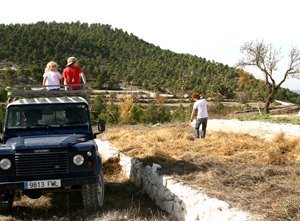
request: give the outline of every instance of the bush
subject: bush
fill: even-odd
[[[105,124],[110,125],[114,124],[115,123],[117,122],[113,119],[113,117],[107,113],[101,113],[100,115],[99,113],[98,120],[101,119],[105,121]]]
[[[0,129],[0,133],[3,133],[3,127],[5,115],[6,109],[5,105],[1,105],[0,108],[0,126],[1,124]]]
[[[170,111],[171,110],[169,110],[164,107],[160,107],[158,108],[159,116],[158,122],[161,123],[168,122],[172,119],[172,115]]]
[[[161,96],[160,95],[157,99],[157,102],[162,104],[166,102],[167,100],[167,99]]]
[[[178,108],[173,112],[173,117],[178,120],[183,122],[189,119],[188,118],[188,117],[190,113],[187,114],[187,112],[181,103]]]
[[[4,88],[1,88],[0,91],[0,102],[4,102],[8,99],[7,92]]]
[[[219,118],[223,118],[228,116],[234,112],[235,111],[240,109],[241,107],[242,106],[237,107],[239,106],[234,107],[224,106],[225,105],[221,103],[217,103],[217,104],[210,106],[210,110],[208,112],[209,118],[214,118],[218,119]]]
[[[109,102],[106,108],[106,113],[107,113],[112,117],[114,125],[116,123],[118,123],[119,115],[119,107],[111,102]]]
[[[98,96],[95,97],[94,101],[91,102],[90,107],[91,115],[91,119],[95,121],[96,120],[100,118],[98,117],[100,113],[102,113],[103,109],[105,113],[106,108],[106,102],[104,97],[98,95]]]
[[[130,111],[130,114],[124,118],[121,119],[121,123],[126,124],[132,124],[141,123],[143,118],[144,118],[144,107],[140,105],[133,105]]]
[[[270,106],[273,107],[278,106],[278,103],[275,101],[271,103]]]
[[[167,122],[165,121],[169,121],[173,118],[172,117],[170,110],[169,110],[164,107],[159,107],[154,104],[153,104],[147,108],[144,112],[143,119],[144,122],[149,123],[154,123],[152,124]]]
[[[215,105],[215,107],[216,109],[223,110],[225,106],[224,105],[223,103],[219,102]]]

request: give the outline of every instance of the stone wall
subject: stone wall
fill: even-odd
[[[125,155],[119,150],[111,146],[109,142],[96,139],[95,141],[98,147],[98,149],[104,159],[115,158],[119,158],[122,170],[134,185],[139,187],[148,194],[151,199],[155,201],[156,205],[173,216],[184,221],[192,221],[196,220],[205,221],[247,221],[252,220],[250,214],[235,209],[225,202],[214,198],[211,198],[201,191],[190,187],[182,183],[175,180],[170,176],[166,175],[160,175],[155,171],[162,166],[153,163],[152,167],[148,165],[145,168],[142,163]]]

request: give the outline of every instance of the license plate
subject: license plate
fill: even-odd
[[[61,187],[61,180],[44,180],[40,181],[35,181],[25,182],[24,185],[25,189],[35,189],[50,188],[54,188]]]

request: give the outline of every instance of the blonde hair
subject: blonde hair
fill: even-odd
[[[48,62],[45,69],[45,73],[49,72],[50,71],[55,71],[56,70],[58,66],[57,63],[53,62],[55,61],[52,61]]]

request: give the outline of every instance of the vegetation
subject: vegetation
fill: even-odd
[[[295,78],[300,77],[300,50],[296,47],[292,47],[289,54],[288,61],[288,66],[286,71],[283,76],[283,79],[277,84],[275,80],[274,72],[278,70],[277,64],[282,59],[281,55],[280,50],[274,48],[272,44],[265,44],[263,40],[258,42],[258,39],[255,43],[254,41],[244,43],[241,48],[241,52],[246,56],[240,61],[240,66],[252,66],[256,67],[263,72],[264,82],[267,87],[267,96],[264,109],[265,113],[269,113],[269,106],[272,102],[275,95],[282,84],[289,77]]]
[[[108,125],[119,124],[126,124],[153,123],[151,124],[170,122],[178,121],[188,123],[190,118],[193,106],[191,102],[188,107],[185,107],[181,104],[174,110],[172,112],[160,104],[161,98],[160,96],[156,101],[158,103],[152,103],[147,106],[140,105],[135,103],[134,96],[130,94],[125,94],[121,100],[119,107],[115,105],[110,101],[107,102],[104,97],[98,95],[91,103],[91,116],[94,123],[100,119],[104,119]],[[227,118],[236,111],[240,111],[249,106],[247,103],[245,105],[227,106],[220,102],[216,102],[210,106],[209,115],[209,119]],[[251,114],[253,115],[240,116],[236,118],[241,121],[261,121],[275,123],[288,123],[300,125],[300,119],[287,117],[276,117],[265,114],[262,115],[258,114]],[[271,105],[276,105],[275,102]]]
[[[121,101],[120,108],[111,102],[106,103],[104,98],[100,96],[96,96],[95,101],[92,101],[92,110],[91,117],[94,122],[100,119],[105,119],[106,124],[110,125],[119,123],[124,124],[150,123],[154,124],[158,123],[162,123],[171,121],[173,117],[170,110],[162,106],[153,103],[147,107],[137,104],[133,103],[133,98],[130,94],[128,97],[124,97]],[[181,111],[185,113],[187,111],[183,109]],[[188,119],[182,119],[184,121]]]
[[[261,121],[273,123],[288,123],[298,125],[300,125],[300,120],[299,118],[283,117],[273,117],[266,114],[261,115],[259,114],[252,114],[254,115],[242,116],[237,117],[238,120],[243,121]]]
[[[142,106],[144,105],[134,103],[134,99],[133,95],[128,94],[123,96],[120,103],[119,107],[115,105],[110,101],[106,102],[105,98],[99,95],[95,97],[94,101],[91,101],[91,114],[92,122],[96,123],[100,119],[104,119],[108,125],[121,124],[137,124],[141,123],[152,124],[178,121],[187,123],[189,122],[193,107],[193,103],[190,103],[188,107],[184,107],[181,103],[177,108],[171,112],[170,110],[160,104],[161,98],[158,98],[157,103],[151,103],[147,106]],[[210,106],[209,115],[210,118],[223,118],[235,111],[243,109],[240,105],[231,107],[225,106],[221,103],[217,103]]]
[[[73,23],[39,22],[35,24],[12,24],[8,25],[0,24],[0,81],[2,86],[13,84],[41,84],[44,70],[47,63],[52,60],[59,64],[59,71],[62,72],[68,57],[74,56],[79,58],[79,65],[85,73],[90,87],[97,89],[119,89],[122,82],[128,85],[154,91],[178,93],[183,92],[199,92],[205,97],[213,97],[218,95],[224,98],[239,98],[242,92],[247,100],[265,100],[268,96],[265,82],[256,79],[248,73],[240,69],[236,69],[227,65],[188,54],[178,54],[168,50],[163,50],[158,47],[122,30],[117,28],[113,29],[110,25],[101,24]],[[276,96],[286,101],[300,104],[300,96],[286,89],[279,88]]]
[[[3,131],[4,125],[5,112],[6,110],[4,105],[1,105],[0,108],[0,133],[4,132]]]

